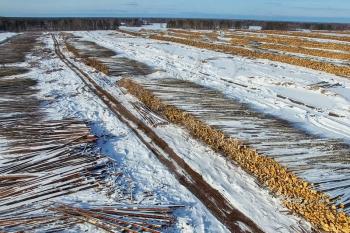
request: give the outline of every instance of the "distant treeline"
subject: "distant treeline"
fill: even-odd
[[[292,22],[257,21],[255,20],[231,20],[209,19],[175,19],[153,18],[22,18],[0,17],[0,31],[55,31],[64,30],[68,31],[73,30],[112,30],[117,29],[120,25],[135,26],[139,26],[150,23],[167,23],[168,28],[200,29],[207,30],[227,29],[231,28],[242,29],[246,29],[252,26],[258,26],[265,30],[294,30],[299,29],[322,30],[350,30],[350,24],[330,23],[314,23]]]
[[[167,21],[167,27],[170,28],[196,29],[203,30],[229,29],[231,28],[242,29],[246,29],[252,26],[258,26],[265,30],[294,30],[299,29],[322,30],[350,30],[350,24],[330,23],[314,23],[292,22],[282,22],[266,21],[244,20],[230,20],[196,19],[173,19]]]
[[[0,31],[12,31],[16,32],[23,31],[57,31],[64,30],[68,31],[72,30],[109,30],[118,29],[120,22],[120,20],[115,18],[6,18],[0,17]]]

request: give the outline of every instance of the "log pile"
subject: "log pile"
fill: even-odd
[[[335,59],[350,60],[350,53],[345,53],[342,51],[350,51],[350,46],[345,45],[341,44],[329,43],[321,43],[308,41],[304,41],[299,39],[278,37],[273,38],[267,37],[252,36],[236,35],[230,35],[229,38],[231,38],[231,45],[237,45],[237,42],[244,41],[246,45],[252,44],[260,49],[285,51],[286,52],[299,53],[314,56]],[[341,51],[333,51],[321,50],[325,48],[331,50],[339,49]],[[253,43],[263,43],[257,46]]]
[[[164,227],[172,224],[175,220],[172,215],[173,208],[177,208],[180,206],[141,206],[123,205],[101,206],[77,207],[60,204],[50,209],[62,214],[64,216],[70,217],[77,220],[89,222],[91,224],[108,232],[146,232],[159,233]]]
[[[300,47],[292,47],[289,45],[268,44],[267,44],[262,45],[258,48],[269,50],[277,50],[286,52],[297,53],[319,57],[344,60],[350,60],[350,53],[340,53],[315,49],[311,49]]]
[[[335,206],[330,197],[325,194],[315,190],[313,186],[293,173],[273,159],[257,153],[255,150],[244,145],[237,140],[226,135],[221,131],[206,124],[190,114],[173,106],[165,104],[150,92],[137,83],[129,79],[123,79],[118,82],[119,86],[125,88],[128,92],[136,97],[152,110],[165,117],[172,123],[177,124],[185,128],[193,137],[202,141],[215,151],[221,153],[234,161],[246,171],[255,177],[261,185],[266,186],[271,192],[280,197],[283,201],[284,205],[294,213],[303,217],[319,229],[328,232],[341,232],[346,233],[350,232],[350,217],[343,212],[344,205]]]
[[[152,110],[142,103],[138,102],[132,102],[132,105],[134,108],[139,114],[142,119],[146,122],[153,127],[156,127],[169,124],[168,123],[168,121],[162,117],[152,111]]]
[[[320,39],[335,40],[345,42],[350,42],[350,37],[346,36],[341,36],[331,35],[316,33],[301,32],[291,31],[287,31],[269,30],[260,30],[262,31],[257,31],[255,32],[267,34],[285,35],[290,36],[303,37],[316,39]]]
[[[234,47],[229,45],[209,43],[204,42],[200,41],[190,40],[180,38],[168,37],[170,36],[151,35],[150,38],[153,39],[172,42],[183,44],[203,49],[207,49],[234,55],[237,55],[250,58],[261,59],[267,59],[273,61],[280,62],[288,64],[295,65],[320,71],[326,72],[337,75],[346,77],[350,77],[350,67],[346,66],[340,66],[324,62],[314,61],[308,59],[288,56],[287,55],[275,54],[265,52],[261,52],[248,49],[241,47]]]
[[[132,36],[137,36],[135,37],[140,36],[141,33],[137,32],[128,31],[128,30],[117,29],[118,32],[124,33]]]
[[[72,53],[75,57],[80,58],[81,58],[83,62],[87,65],[92,67],[101,72],[107,75],[111,72],[110,71],[107,65],[97,59],[98,58],[90,57],[86,56],[80,53],[78,49],[77,49],[72,45],[66,41],[65,44],[68,51]]]
[[[174,220],[171,214],[175,206],[159,206],[120,204],[116,206],[98,207],[89,208],[89,203],[85,203],[80,208],[65,203],[51,204],[57,199],[83,191],[98,192],[107,196],[119,194],[116,179],[122,179],[122,173],[118,172],[115,162],[109,158],[99,153],[95,145],[96,137],[90,134],[85,124],[76,120],[62,120],[60,121],[50,121],[27,125],[21,125],[15,129],[6,128],[6,132],[12,131],[11,135],[5,135],[11,140],[7,150],[1,151],[2,161],[0,168],[0,229],[10,232],[15,231],[43,230],[48,231],[67,228],[73,229],[76,224],[89,224],[109,232],[118,232],[124,230],[135,232],[157,232],[161,229],[172,224]],[[124,201],[124,197],[113,197]]]
[[[88,58],[84,58],[82,61],[87,65],[94,68],[99,71],[107,75],[109,75],[110,72],[108,66],[102,63],[102,62],[95,58],[87,57]]]
[[[88,122],[75,119],[66,119],[48,120],[45,102],[37,98],[36,81],[24,77],[10,78],[4,77],[0,81],[0,145],[0,232],[59,232],[69,230],[78,232],[90,225],[94,226],[95,231],[120,232],[158,232],[175,222],[172,216],[172,211],[180,206],[165,206],[145,204],[133,204],[132,195],[126,193],[123,184],[124,177],[115,161],[102,154],[96,144],[97,137],[91,134]]]
[[[303,38],[293,37],[287,37],[267,35],[262,36],[249,34],[249,35],[226,33],[225,36],[232,39],[232,43],[233,43],[237,40],[245,40],[249,43],[250,42],[255,42],[272,44],[289,45],[295,47],[313,48],[318,49],[336,50],[350,52],[350,46],[346,44],[326,42],[311,41]]]

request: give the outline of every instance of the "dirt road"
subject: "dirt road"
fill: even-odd
[[[220,192],[209,185],[200,174],[196,172],[181,158],[172,150],[164,140],[159,137],[153,130],[135,116],[127,109],[114,97],[103,89],[85,72],[80,69],[67,59],[60,50],[59,43],[57,39],[53,36],[53,38],[55,45],[55,51],[58,56],[71,70],[75,72],[93,93],[102,100],[115,115],[132,130],[139,139],[148,149],[152,151],[157,158],[168,168],[181,184],[185,186],[189,190],[205,205],[217,219],[221,222],[232,232],[246,232],[239,227],[243,224],[249,228],[253,232],[263,232],[254,222],[237,209],[227,200],[222,196]]]

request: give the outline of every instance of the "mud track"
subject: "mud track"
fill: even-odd
[[[148,149],[152,151],[159,161],[169,169],[179,182],[195,195],[210,211],[216,218],[232,232],[246,232],[238,226],[242,223],[249,227],[252,232],[263,232],[254,222],[237,209],[223,196],[215,189],[208,184],[199,173],[195,172],[191,167],[170,148],[166,142],[162,139],[149,127],[130,112],[114,97],[99,86],[91,77],[68,60],[60,50],[59,43],[56,38],[52,36],[55,46],[55,51],[58,56],[72,71],[76,73],[89,88],[94,93],[103,101],[116,116],[132,130],[139,139]]]

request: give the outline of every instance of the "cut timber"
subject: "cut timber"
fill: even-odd
[[[284,205],[295,213],[303,217],[309,221],[316,227],[322,230],[330,232],[349,232],[350,222],[350,217],[343,212],[342,208],[338,208],[332,205],[330,198],[326,194],[315,191],[307,182],[301,179],[274,160],[260,154],[236,140],[227,136],[221,131],[207,125],[191,115],[173,106],[167,105],[162,102],[150,92],[135,82],[129,79],[123,79],[118,82],[118,85],[126,89],[152,110],[164,116],[171,122],[185,127],[192,136],[204,142],[214,150],[223,154],[232,159],[236,162],[249,173],[256,177],[260,184],[265,185],[274,193],[284,198]]]

